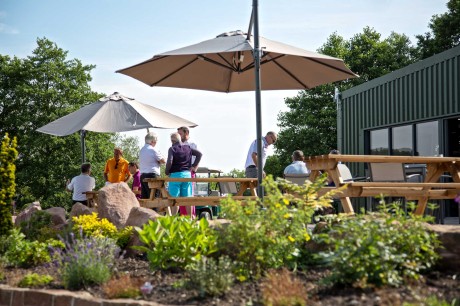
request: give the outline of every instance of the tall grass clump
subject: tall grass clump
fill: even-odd
[[[409,280],[417,280],[421,277],[421,273],[431,268],[435,263],[439,256],[435,250],[441,245],[435,233],[429,231],[424,224],[431,218],[412,215],[406,216],[402,210],[395,205],[387,206],[383,205],[378,213],[361,214],[345,218],[341,222],[333,223],[330,231],[322,236],[325,242],[332,246],[332,250],[321,254],[331,267],[332,274],[329,280],[335,283],[351,285],[360,287],[385,286],[399,286]]]
[[[308,305],[307,290],[301,279],[297,277],[291,272],[284,268],[280,270],[272,270],[268,272],[266,277],[261,281],[261,292],[264,305],[279,306],[289,306],[293,305],[300,306]]]
[[[320,179],[316,182],[298,186],[285,180],[273,181],[270,175],[264,182],[266,192],[263,203],[256,201],[247,201],[243,203],[234,200],[230,197],[221,203],[222,212],[231,222],[220,230],[219,239],[219,249],[240,265],[237,274],[238,280],[243,281],[249,278],[258,279],[267,269],[284,267],[295,268],[300,261],[306,242],[312,238],[307,226],[315,210],[322,207],[329,207],[331,201],[329,195],[318,197],[317,191],[324,185],[325,178]],[[280,186],[285,192],[280,191]]]
[[[75,239],[75,235],[71,233],[69,239],[65,243],[66,246],[64,250],[56,250],[55,255],[55,263],[61,276],[64,287],[70,290],[78,290],[83,288],[87,288],[92,285],[100,285],[108,281],[111,277],[116,258],[120,250],[113,239],[104,237],[86,237],[82,235],[79,239]]]

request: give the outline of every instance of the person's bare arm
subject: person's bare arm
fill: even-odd
[[[257,157],[257,153],[253,152],[251,156],[255,166],[257,167],[258,164],[256,163],[258,162]]]

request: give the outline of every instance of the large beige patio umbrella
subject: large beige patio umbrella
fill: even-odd
[[[157,55],[143,62],[117,71],[119,73],[125,74],[143,82],[150,86],[174,87],[225,92],[255,91],[257,136],[257,153],[261,157],[262,147],[261,104],[261,90],[309,89],[319,85],[356,77],[354,73],[346,67],[341,59],[336,58],[308,51],[278,42],[259,37],[258,20],[258,0],[253,0],[253,7],[248,34],[238,31],[230,32],[219,35],[215,38],[196,44]],[[258,177],[259,187],[262,180],[262,159],[258,158]],[[250,35],[254,24],[254,36]],[[258,195],[262,195],[261,188]]]
[[[142,129],[145,128],[177,128],[181,126],[196,127],[195,123],[152,106],[148,105],[127,97],[116,92],[111,95],[104,97],[93,103],[37,129],[40,132],[57,136],[66,136],[81,130],[82,142],[82,161],[85,162],[85,152],[84,137],[86,131],[103,132],[122,132]]]

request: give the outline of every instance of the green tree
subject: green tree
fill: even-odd
[[[426,58],[456,46],[460,45],[460,0],[450,0],[447,4],[448,12],[438,15],[433,15],[431,20],[428,26],[431,30],[421,35],[417,35],[416,37],[418,41],[417,43],[420,59]]]
[[[0,136],[8,133],[17,139],[18,158],[16,176],[17,192],[20,196],[19,204],[27,203],[38,199],[44,207],[70,205],[70,195],[64,191],[65,179],[79,174],[81,161],[80,138],[78,133],[64,137],[52,136],[37,132],[36,129],[48,123],[97,100],[103,95],[91,91],[89,84],[91,80],[90,73],[94,65],[84,65],[77,59],[67,59],[67,51],[58,48],[56,44],[47,39],[37,39],[37,47],[30,56],[22,59],[15,57],[0,55]],[[93,171],[98,182],[103,182],[102,176],[103,166],[107,157],[113,154],[113,143],[111,139],[112,135],[99,133],[87,133],[87,160],[93,164]]]
[[[359,78],[319,86],[310,90],[300,91],[297,96],[284,99],[290,111],[279,113],[278,118],[278,124],[281,128],[275,145],[277,160],[272,158],[270,166],[266,167],[266,172],[275,175],[280,175],[280,168],[283,168],[292,161],[290,157],[294,150],[302,150],[306,156],[326,154],[337,146],[337,137],[336,122],[337,110],[333,97],[335,85],[342,91],[408,65],[416,60],[416,49],[412,46],[409,38],[402,34],[392,33],[386,38],[382,40],[381,35],[372,28],[366,27],[363,32],[355,35],[347,41],[336,33],[331,35],[323,46],[316,51],[320,53],[344,59],[345,62],[352,71],[358,74]]]

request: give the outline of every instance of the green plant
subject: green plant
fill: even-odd
[[[249,278],[259,278],[263,271],[272,268],[278,268],[283,266],[296,267],[301,257],[301,252],[306,242],[312,238],[307,227],[316,208],[330,206],[330,196],[318,197],[317,191],[324,183],[325,177],[312,184],[301,186],[295,185],[285,180],[274,181],[269,175],[264,181],[266,192],[263,203],[256,201],[246,201],[243,206],[240,201],[235,201],[230,197],[221,203],[223,214],[232,221],[219,232],[219,249],[241,265],[237,276],[239,280],[243,281]],[[290,193],[281,193],[280,187]]]
[[[102,237],[86,237],[82,236],[76,240],[72,232],[68,241],[65,241],[65,250],[57,249],[54,255],[56,265],[59,270],[65,289],[76,290],[87,287],[94,284],[102,284],[106,282],[110,279],[117,254],[119,253],[119,249],[113,239]]]
[[[142,283],[141,279],[136,279],[132,278],[128,275],[123,275],[117,278],[113,278],[103,285],[102,289],[106,297],[110,299],[123,298],[138,298],[141,294],[140,287]]]
[[[188,265],[196,261],[200,260],[201,256],[207,256],[217,251],[217,238],[214,230],[210,228],[207,220],[203,218],[198,221],[186,217],[170,216],[158,218],[155,222],[150,220],[148,224],[144,225],[143,229],[136,228],[139,234],[139,239],[147,246],[139,246],[134,248],[146,253],[152,269],[159,268],[163,269],[176,268],[184,268]]]
[[[32,274],[27,274],[19,281],[18,286],[19,287],[26,287],[31,288],[42,287],[47,285],[53,281],[53,277],[49,275],[40,275],[36,273],[30,273]]]
[[[17,157],[18,153],[16,149],[17,144],[15,136],[11,141],[10,139],[7,132],[2,140],[0,154],[0,236],[7,236],[12,228],[13,228],[11,211],[12,209],[11,205],[14,197],[16,188],[15,179],[15,175],[16,167],[14,163]]]
[[[207,296],[219,296],[225,294],[231,287],[235,278],[232,272],[234,268],[232,261],[226,256],[219,257],[218,259],[210,258],[203,256],[200,261],[188,266],[187,269],[189,273],[188,287],[198,290],[201,297]]]
[[[82,215],[72,218],[73,225],[72,228],[74,234],[79,234],[81,230],[85,236],[100,237],[104,237],[111,238],[117,241],[117,245],[121,248],[124,248],[127,244],[133,231],[133,227],[129,226],[125,227],[119,231],[114,224],[105,218],[100,219],[97,213],[93,212],[92,214],[88,215]]]
[[[51,257],[49,251],[49,247],[62,248],[63,244],[59,240],[51,239],[44,242],[34,241],[29,241],[25,239],[25,235],[18,229],[13,229],[7,239],[3,257],[7,265],[12,266],[26,268],[46,263],[51,261]]]
[[[294,274],[283,268],[282,270],[278,271],[274,270],[270,271],[261,283],[261,291],[264,305],[277,306],[292,306],[290,305],[302,306],[307,305],[307,291],[301,280],[293,275]]]
[[[21,222],[20,227],[22,233],[24,233],[27,239],[30,240],[44,241],[51,238],[57,238],[57,231],[52,229],[52,223],[51,216],[48,212],[44,211],[36,211],[31,217],[28,221]]]
[[[333,272],[329,280],[335,283],[350,284],[361,287],[390,285],[391,286],[398,286],[408,279],[419,279],[422,272],[431,268],[439,256],[435,251],[440,245],[435,234],[427,230],[424,225],[427,218],[411,215],[407,218],[401,209],[393,205],[387,206],[383,204],[381,212],[344,218],[341,223],[333,224],[330,231],[322,236],[325,242],[333,245],[333,251],[321,253],[325,260],[329,262]]]
[[[416,306],[420,305],[431,306],[456,306],[460,305],[460,301],[455,299],[450,302],[450,304],[447,300],[441,299],[433,295],[427,298],[423,301],[412,303],[405,302],[401,305],[404,306]]]

